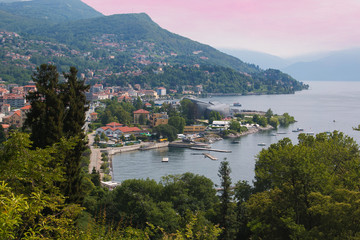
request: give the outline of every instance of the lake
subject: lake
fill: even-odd
[[[233,96],[229,97],[215,97],[201,100],[208,101],[216,101],[229,104],[237,102],[242,103],[242,109],[267,111],[270,107],[275,114],[282,114],[286,112],[295,117],[297,122],[284,129],[256,133],[239,138],[239,143],[235,144],[229,139],[225,139],[212,144],[212,148],[218,149],[231,150],[233,153],[218,153],[212,152],[211,154],[220,160],[213,161],[201,155],[192,155],[201,152],[188,149],[165,148],[156,150],[123,153],[113,156],[113,180],[119,182],[127,179],[140,178],[149,178],[158,181],[165,175],[189,172],[206,176],[216,184],[220,183],[218,172],[220,161],[226,158],[232,170],[231,176],[234,183],[240,180],[252,181],[254,177],[254,167],[256,156],[263,148],[257,143],[266,143],[265,148],[283,138],[288,137],[296,144],[298,134],[291,131],[297,128],[303,128],[305,132],[312,132],[316,133],[337,130],[345,133],[360,143],[360,132],[351,129],[360,124],[360,82],[307,82],[311,87],[307,90],[288,95]],[[161,162],[163,157],[169,157],[169,162],[165,163]],[[285,133],[273,135],[278,132]]]

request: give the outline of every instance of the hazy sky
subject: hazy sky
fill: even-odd
[[[342,49],[356,47],[360,47],[360,0],[81,0],[105,15],[121,13],[134,13],[145,12],[157,23],[163,28],[196,41],[207,44],[217,48],[247,49],[265,52],[284,57],[304,54],[308,53]]]

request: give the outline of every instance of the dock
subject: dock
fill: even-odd
[[[217,158],[213,156],[208,153],[203,153],[204,156],[209,158],[210,159],[216,161],[214,160],[219,160]]]
[[[209,151],[218,152],[225,153],[229,153],[233,152],[231,150],[227,150],[213,149],[198,147],[191,147],[189,148],[195,150]]]

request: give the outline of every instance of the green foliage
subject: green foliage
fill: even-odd
[[[241,132],[241,126],[239,122],[240,121],[232,120],[231,119],[229,126],[229,130],[232,130],[237,132]]]
[[[274,117],[271,117],[269,121],[269,123],[273,128],[277,129],[277,128],[279,125],[280,124],[278,118]]]
[[[183,133],[184,128],[186,124],[185,119],[179,116],[174,116],[169,118],[168,124],[176,128],[177,129],[177,133]]]
[[[232,201],[233,193],[231,189],[231,179],[230,175],[231,171],[229,164],[230,163],[226,161],[222,161],[219,168],[218,175],[220,178],[222,191],[220,197],[220,203],[221,201],[220,210],[220,226],[224,228],[221,237],[223,239],[235,239],[236,230],[235,228],[236,216],[234,213],[235,207]]]
[[[195,121],[197,114],[197,108],[195,103],[188,99],[184,99],[180,101],[180,106],[181,104],[180,111],[182,116],[185,120],[187,125],[193,124]]]
[[[57,185],[64,180],[61,163],[66,156],[64,153],[72,150],[75,144],[62,140],[57,144],[44,149],[40,149],[32,150],[28,134],[15,132],[11,134],[8,141],[4,142],[0,152],[0,225],[2,226],[0,232],[1,239],[23,239],[21,238],[32,239],[43,238],[48,239],[53,238],[68,237],[68,232],[74,228],[74,220],[82,209],[76,205],[70,204],[65,204],[65,199],[61,193]]]
[[[177,139],[177,129],[174,127],[168,124],[162,124],[153,128],[153,132],[156,133],[158,138],[160,138],[162,135],[163,138],[167,138],[169,141],[173,141]]]
[[[336,131],[331,134],[322,133],[315,136],[299,135],[299,141],[298,145],[293,145],[289,139],[284,139],[264,150],[259,154],[255,169],[256,175],[255,187],[258,193],[252,195],[246,205],[250,219],[249,225],[256,238],[273,239],[306,239],[315,239],[319,238],[326,239],[350,239],[356,236],[359,231],[356,223],[358,219],[356,207],[359,196],[360,159],[358,145],[350,138]]]
[[[278,117],[278,118],[280,125],[280,126],[285,127],[292,123],[296,122],[295,121],[294,117],[289,115],[288,113],[284,113],[283,115]]]
[[[132,112],[136,109],[134,107],[131,103],[123,102],[118,102],[117,99],[111,99],[113,100],[109,100],[105,101],[106,106],[104,110],[100,110],[99,113],[99,121],[104,125],[105,125],[111,122],[117,122],[121,123],[125,125],[129,125],[133,120],[132,116]]]
[[[209,124],[212,124],[213,121],[220,120],[222,119],[222,117],[220,113],[215,111],[211,111],[209,115],[208,121],[209,119]]]

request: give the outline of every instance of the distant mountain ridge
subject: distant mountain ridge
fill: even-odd
[[[230,49],[220,49],[229,54],[242,59],[246,62],[256,62],[260,67],[265,69],[270,68],[274,68],[279,69],[301,81],[360,81],[360,48],[356,49],[347,49],[339,51],[317,53],[290,58],[282,58],[268,54],[254,51]]]
[[[351,49],[329,53],[329,56],[324,57],[318,60],[307,62],[300,62],[292,64],[282,69],[284,71],[290,74],[296,78],[302,81],[360,81],[360,48],[356,49]]]

